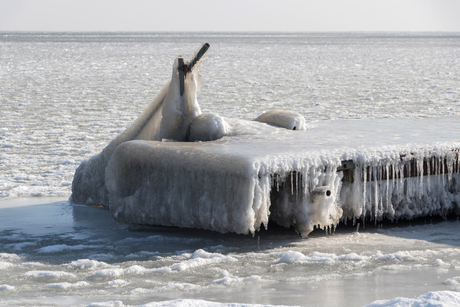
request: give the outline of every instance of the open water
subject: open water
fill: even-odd
[[[263,112],[275,108],[294,110],[304,115],[308,123],[334,121],[344,127],[352,121],[379,119],[397,119],[453,121],[460,118],[460,33],[54,33],[8,33],[0,34],[0,305],[104,305],[108,306],[139,305],[176,299],[189,299],[191,304],[200,305],[195,299],[225,303],[318,306],[364,306],[376,300],[402,296],[410,298],[432,291],[458,291],[460,279],[459,222],[427,219],[415,224],[379,225],[356,232],[356,225],[345,227],[331,235],[316,231],[307,239],[299,239],[293,231],[272,227],[254,236],[222,235],[204,231],[189,231],[173,228],[130,229],[116,223],[105,210],[72,204],[67,201],[74,172],[81,161],[98,153],[139,115],[171,75],[173,61],[179,55],[190,56],[206,41],[212,46],[199,67],[205,83],[197,98],[204,112],[213,112],[223,116],[253,119]]]

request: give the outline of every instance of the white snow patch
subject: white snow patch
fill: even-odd
[[[200,288],[200,286],[198,285],[193,284],[189,283],[179,283],[171,282],[173,283],[168,283],[168,284],[158,289],[158,291],[163,292],[167,292],[184,291],[195,290]]]
[[[148,270],[149,273],[156,274],[166,274],[172,272],[172,269],[169,267],[163,267],[156,269],[152,269]]]
[[[4,253],[0,253],[0,260],[17,261],[21,259],[21,257],[15,254]]]
[[[252,275],[252,276],[245,277],[243,278],[227,276],[223,278],[215,280],[212,282],[215,284],[231,285],[247,283],[255,282],[259,282],[263,279],[261,277],[256,275]]]
[[[77,245],[71,246],[64,244],[59,244],[61,245],[56,245],[48,246],[41,248],[36,252],[41,253],[57,253],[67,251],[73,251],[77,250],[90,249],[99,248],[102,246],[94,245]]]
[[[100,302],[92,303],[86,307],[121,307],[126,306],[120,301],[109,301],[105,302]]]
[[[19,243],[11,244],[7,245],[7,247],[12,248],[16,251],[20,251],[24,248],[30,246],[34,246],[38,243],[36,242],[21,242],[23,243]]]
[[[203,300],[187,299],[178,299],[174,300],[159,302],[154,302],[143,305],[140,307],[199,307],[256,307],[274,307],[274,305],[247,304],[241,303],[226,303],[212,302]],[[289,307],[289,306],[279,305],[275,305],[278,307]]]
[[[230,256],[225,256],[221,254],[217,253],[210,253],[200,249],[195,251],[189,259],[185,261],[172,265],[171,268],[174,271],[182,271],[197,267],[213,264],[225,262],[234,262],[239,261],[235,258]]]
[[[65,265],[66,266],[81,269],[96,269],[110,267],[110,265],[104,262],[99,261],[95,260],[85,259],[78,259],[80,260],[72,261],[72,262]]]
[[[278,261],[278,263],[301,263],[305,262],[310,263],[322,263],[331,264],[338,260],[339,261],[359,261],[368,260],[369,257],[359,255],[355,253],[352,253],[338,256],[334,254],[328,253],[314,252],[309,255],[311,256],[307,256],[297,251],[287,251]]]
[[[108,278],[119,277],[125,275],[129,275],[142,274],[149,271],[145,268],[141,266],[137,265],[134,265],[124,269],[117,268],[111,269],[105,269],[95,272],[92,276],[92,277],[101,278]]]
[[[305,261],[303,260],[307,257],[305,255],[297,251],[288,251],[277,261],[280,263],[289,263],[298,262]]]
[[[55,283],[47,284],[46,287],[50,288],[59,289],[66,290],[64,289],[75,288],[80,288],[90,286],[90,283],[89,283],[85,281],[80,281],[76,283],[61,282],[63,283]]]
[[[8,285],[4,284],[2,285],[0,285],[0,291],[14,291],[15,289],[15,287],[13,286]]]
[[[337,258],[339,260],[345,260],[360,261],[364,261],[369,259],[369,257],[361,255],[359,255],[356,253],[349,253],[351,254],[342,255]]]
[[[45,266],[45,264],[38,262],[25,262],[21,264],[22,266],[27,267],[41,267]]]
[[[384,254],[379,251],[372,257],[372,258],[380,260],[394,260],[398,261],[407,260],[413,260],[416,258],[408,251],[399,251],[394,253],[388,254]]]
[[[77,278],[74,274],[62,271],[30,271],[23,274],[24,277],[37,278],[49,279],[70,278]]]
[[[303,116],[296,112],[284,110],[275,109],[270,111],[269,111],[262,114],[254,120],[261,122],[269,124],[275,126],[285,128],[291,130],[307,130],[305,118]]]
[[[430,292],[413,299],[400,297],[389,300],[379,300],[372,303],[365,307],[413,307],[417,306],[444,307],[456,307],[460,306],[460,293],[456,292],[448,291],[439,291],[437,292]]]
[[[448,279],[443,283],[450,286],[456,286],[460,284],[460,276],[455,276],[457,277],[453,277]]]
[[[8,268],[12,266],[13,266],[13,264],[8,262],[0,262],[0,270]]]
[[[116,280],[109,281],[105,283],[103,283],[103,285],[113,287],[121,287],[129,283],[128,281],[120,279],[114,279]]]

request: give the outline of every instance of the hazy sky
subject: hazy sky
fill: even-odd
[[[301,31],[305,32],[318,31],[460,31],[460,0],[164,0],[160,1],[150,0],[0,0],[0,31]]]

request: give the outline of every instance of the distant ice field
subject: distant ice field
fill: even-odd
[[[346,129],[347,121],[380,118],[414,119],[456,117],[460,115],[460,34],[456,33],[357,33],[292,34],[280,33],[105,33],[0,33],[0,173],[0,199],[28,196],[68,196],[75,168],[84,160],[98,153],[115,136],[124,130],[144,109],[171,75],[172,63],[179,54],[189,58],[204,41],[212,46],[199,67],[205,83],[197,98],[204,112],[213,112],[226,117],[253,119],[265,111],[275,108],[294,110],[304,115],[308,123],[327,121],[345,121],[342,126]]]

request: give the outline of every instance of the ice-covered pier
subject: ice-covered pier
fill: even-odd
[[[116,220],[131,224],[160,225],[207,229],[222,232],[253,233],[265,225],[271,220],[285,227],[294,227],[303,235],[307,235],[316,227],[328,227],[336,225],[341,221],[360,219],[375,221],[386,219],[398,220],[434,215],[460,214],[459,140],[460,120],[456,116],[437,119],[396,119],[333,121],[308,123],[297,113],[277,110],[264,114],[255,121],[227,118],[214,114],[202,114],[195,96],[201,82],[198,69],[180,70],[185,61],[175,60],[172,77],[137,120],[95,157],[82,163],[76,172],[72,186],[72,202],[107,206]]]

